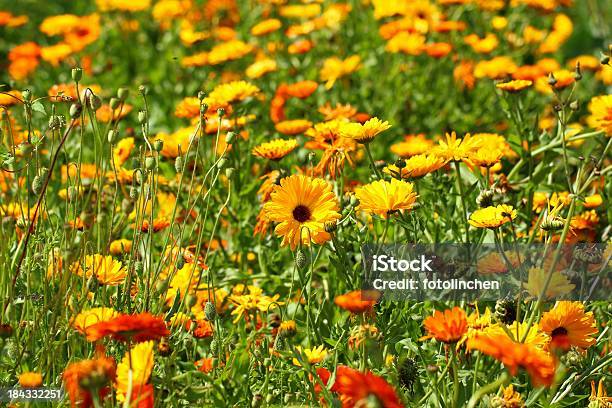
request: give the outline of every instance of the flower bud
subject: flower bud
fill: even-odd
[[[476,200],[477,205],[481,208],[485,208],[493,205],[493,201],[494,193],[492,190],[486,189],[488,190],[482,190],[479,194]]]
[[[225,143],[228,144],[232,144],[234,141],[236,137],[236,135],[235,133],[230,131],[230,132],[227,133],[225,137]]]
[[[31,90],[27,89],[26,88],[23,92],[22,90],[22,96],[24,100],[30,102],[32,98],[32,94]]]
[[[199,91],[197,95],[197,96],[200,101],[200,102],[204,100],[205,99],[207,94],[203,91]]]
[[[38,175],[33,178],[33,179],[31,187],[33,192],[37,195],[41,192],[44,182],[44,176],[42,175]]]
[[[121,101],[119,99],[115,98],[111,98],[109,102],[109,105],[112,110],[114,110],[118,108],[120,104]]]
[[[204,310],[205,316],[208,321],[212,321],[216,318],[217,314],[216,308],[213,302],[207,301]]]
[[[123,102],[126,100],[129,95],[129,91],[127,88],[123,88],[123,87],[118,89],[117,94],[118,99]]]
[[[223,108],[219,108],[217,111],[219,117],[223,117],[225,114],[225,109]]]
[[[91,109],[95,111],[99,109],[101,107],[102,103],[101,99],[96,95],[92,93],[90,93],[88,97],[88,105]]]
[[[71,74],[73,81],[78,82],[80,82],[81,81],[83,72],[82,68],[76,67],[71,70]]]
[[[583,77],[580,65],[580,62],[577,62],[576,65],[574,75],[574,77],[576,81],[580,81],[582,78]]]
[[[403,158],[399,158],[395,163],[395,166],[400,169],[402,169],[406,167],[406,162]]]
[[[579,109],[579,102],[576,100],[575,100],[571,102],[569,106],[572,111],[578,111]]]
[[[557,80],[554,76],[553,73],[550,73],[548,79],[548,83],[550,86],[554,86],[556,85],[558,81]]]
[[[145,123],[146,123],[147,117],[147,115],[145,111],[141,110],[138,113],[138,121],[141,125]]]
[[[155,158],[151,157],[146,157],[145,160],[145,168],[148,170],[152,170],[156,167],[156,163]]]
[[[182,156],[178,156],[175,160],[175,168],[176,172],[181,172],[183,168],[183,160]]]
[[[224,168],[227,163],[227,160],[225,158],[221,158],[217,163],[217,168],[222,169]]]
[[[107,139],[110,144],[114,144],[117,139],[117,133],[115,130],[111,129],[108,131],[107,138]]]
[[[306,251],[305,252],[303,248],[299,248],[297,252],[295,258],[295,263],[298,269],[300,270],[304,270],[309,264],[309,257]]]
[[[129,196],[134,200],[136,200],[138,198],[139,194],[138,188],[134,186],[131,186],[129,190]]]
[[[82,111],[82,105],[79,103],[73,103],[70,108],[70,117],[73,119],[75,119],[79,117]]]
[[[328,233],[332,233],[336,231],[337,229],[337,221],[335,220],[331,220],[333,221],[328,221],[324,223],[324,230]]]
[[[158,139],[154,141],[153,145],[153,149],[157,152],[161,152],[163,149],[164,144],[162,140]]]
[[[197,296],[193,295],[194,294],[190,294],[186,296],[185,301],[185,305],[190,309],[197,304]]]
[[[603,55],[602,56],[600,60],[600,64],[603,65],[608,65],[610,62],[610,56],[601,54]]]

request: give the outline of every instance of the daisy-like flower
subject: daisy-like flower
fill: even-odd
[[[506,223],[516,219],[517,213],[512,206],[501,204],[503,205],[491,206],[476,210],[470,215],[469,224],[477,228],[490,228],[492,229],[497,228]]]
[[[135,146],[135,141],[133,137],[128,137],[120,140],[116,145],[113,150],[113,157],[114,165],[118,167],[122,166],[128,159],[131,153]]]
[[[99,308],[94,308],[80,312],[74,319],[71,324],[76,330],[85,335],[87,334],[87,329],[92,326],[98,323],[110,320],[117,316],[119,313],[115,310],[111,308],[103,307],[97,307]]]
[[[452,309],[448,309],[443,312],[436,310],[433,315],[428,317],[423,321],[423,325],[428,334],[419,340],[424,340],[434,338],[438,341],[446,343],[454,343],[458,341],[466,334],[468,327],[467,315],[460,307],[455,307]]]
[[[279,122],[275,124],[275,129],[279,132],[285,135],[295,135],[303,133],[307,130],[312,126],[312,122],[302,119],[296,119],[294,120],[288,120]]]
[[[477,350],[502,362],[511,375],[516,375],[521,367],[525,369],[530,375],[532,382],[535,386],[551,386],[556,369],[553,357],[548,353],[534,345],[514,342],[505,333],[490,336],[485,334],[477,334],[466,342],[469,350]]]
[[[525,404],[520,393],[514,390],[513,385],[511,384],[506,387],[502,387],[502,396],[494,396],[491,400],[492,407],[493,406],[508,408],[520,408],[525,406]]]
[[[299,346],[296,347],[296,351],[303,358],[311,365],[316,364],[322,361],[326,358],[328,353],[324,346],[320,345],[321,346],[311,348],[307,348],[303,349]],[[302,367],[300,360],[294,357],[292,361],[295,366]]]
[[[487,168],[491,168],[499,162],[503,156],[503,152],[499,149],[492,149],[488,147],[483,147],[469,154],[468,160],[478,166]]]
[[[92,392],[97,392],[100,401],[111,391],[109,385],[114,381],[116,373],[116,368],[115,359],[101,355],[93,359],[76,362],[67,366],[62,376],[72,407],[93,407],[93,401]],[[87,387],[88,384],[95,385],[95,387]]]
[[[251,34],[255,36],[263,36],[278,30],[282,27],[282,22],[277,19],[273,18],[261,21],[251,28]]]
[[[236,294],[229,297],[229,299],[236,307],[231,314],[236,316],[233,322],[237,323],[243,315],[248,316],[249,313],[254,311],[267,312],[284,303],[282,302],[278,302],[279,295],[277,294],[271,297],[263,294],[263,289],[253,286],[248,286],[248,293]]]
[[[392,145],[390,149],[392,153],[402,157],[408,157],[423,154],[429,151],[433,147],[434,143],[431,139],[426,138],[424,134],[417,134],[415,135],[406,135],[403,141]]]
[[[336,370],[335,381],[330,387],[330,391],[337,394],[342,402],[344,407],[355,407],[366,406],[371,403],[386,408],[399,408],[403,407],[393,387],[382,378],[375,375],[368,371],[363,372],[344,366],[338,366]],[[322,368],[317,368],[317,374],[323,383],[327,386],[332,376],[328,369]],[[319,385],[315,385],[315,391],[320,391]]]
[[[603,380],[599,380],[598,385],[596,390],[595,381],[591,381],[591,394],[589,397],[589,401],[599,405],[594,405],[597,407],[603,407],[601,408],[609,407],[612,403],[612,397],[608,397],[604,384]]]
[[[256,48],[252,45],[239,40],[231,40],[219,44],[213,47],[207,56],[207,62],[211,65],[216,65],[224,63],[228,61],[240,59],[252,52]]]
[[[457,138],[456,132],[452,132],[451,134],[446,134],[445,139],[439,141],[439,145],[433,149],[432,153],[448,161],[460,161],[466,159],[476,150],[480,147],[480,142],[476,139],[472,138],[468,132],[462,139]]]
[[[246,81],[235,81],[219,85],[213,89],[205,100],[209,106],[213,104],[222,105],[244,100],[250,97],[253,97],[260,93],[260,89],[256,86]]]
[[[129,383],[129,371],[132,370],[132,388],[139,388],[143,387],[148,383],[154,364],[153,353],[154,341],[146,341],[138,344],[132,347],[125,355],[117,367],[116,388],[118,402],[122,402],[126,399]]]
[[[544,313],[540,321],[540,329],[551,337],[551,347],[566,350],[573,346],[585,349],[593,345],[596,341],[595,337],[598,332],[594,316],[592,312],[585,312],[584,305],[580,302],[564,301],[558,301],[550,311]]]
[[[93,275],[99,283],[103,285],[116,286],[122,284],[127,274],[127,270],[123,266],[121,262],[114,259],[110,255],[104,256],[100,254],[86,255],[84,264],[76,263],[72,265],[72,271],[80,276],[84,276],[88,279]]]
[[[590,115],[587,120],[589,125],[590,126],[598,130],[605,132],[607,136],[612,136],[612,95],[603,95],[592,98],[588,106],[590,113]]]
[[[271,221],[280,223],[275,228],[276,235],[283,237],[281,245],[289,245],[293,251],[300,243],[308,245],[311,241],[317,244],[322,244],[331,238],[330,234],[325,231],[324,226],[326,222],[334,221],[340,218],[338,201],[330,186],[325,180],[301,175],[294,175],[282,179],[271,194],[270,199],[263,207],[265,216]]]
[[[499,252],[495,251],[496,252],[491,252],[479,259],[477,263],[477,273],[485,275],[507,273],[510,268],[515,269],[521,264],[521,258],[517,252],[513,251],[504,251],[504,258]],[[509,266],[507,262],[510,262]]]
[[[18,379],[19,385],[23,388],[36,388],[41,386],[43,382],[43,379],[41,374],[37,372],[25,372],[20,374]]]
[[[530,80],[512,80],[510,81],[496,84],[497,88],[510,93],[517,93],[523,90],[532,86],[533,82]]]
[[[332,88],[337,79],[356,71],[360,66],[361,59],[358,55],[354,55],[343,60],[337,57],[333,57],[326,59],[320,72],[320,76],[321,80],[326,82],[325,87],[328,89]]]
[[[544,299],[551,299],[571,292],[576,286],[563,274],[559,271],[553,271],[550,279],[548,276],[548,268],[530,268],[528,274],[528,279],[526,283],[523,283],[523,286],[532,297],[535,298],[539,297],[547,282],[548,284],[546,291],[544,294]]]
[[[402,170],[406,172],[408,177],[413,178],[421,177],[434,172],[444,166],[445,160],[439,156],[433,155],[418,154],[411,157],[405,161],[405,166]]]
[[[413,190],[413,184],[393,178],[391,181],[379,180],[355,189],[355,195],[359,200],[358,211],[363,211],[379,215],[385,218],[398,211],[409,210],[413,207],[416,201],[417,195]]]
[[[168,336],[169,332],[163,319],[145,312],[133,315],[120,315],[110,320],[100,322],[88,327],[87,336],[87,341],[95,341],[108,336],[119,341],[126,341],[129,339],[135,342],[142,342],[150,340],[158,340],[162,337]]]
[[[334,301],[337,306],[354,314],[359,314],[371,312],[381,293],[374,291],[369,291],[367,294],[360,290],[355,290],[342,295],[337,296]]]
[[[275,139],[269,142],[265,142],[253,148],[252,154],[259,157],[271,160],[279,160],[281,159],[293,151],[298,145],[297,140],[293,139],[289,140],[279,139]]]
[[[343,123],[340,127],[339,131],[341,136],[347,138],[352,139],[360,143],[365,144],[371,142],[377,135],[391,127],[391,125],[386,121],[382,121],[375,117],[370,119],[363,124],[357,123]]]

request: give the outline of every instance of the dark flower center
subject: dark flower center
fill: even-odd
[[[552,337],[567,335],[568,331],[563,327],[560,327],[556,328],[552,331],[551,336]]]
[[[292,214],[293,214],[294,219],[301,223],[308,221],[311,217],[311,212],[309,208],[303,205],[297,205],[299,206],[295,207]]]

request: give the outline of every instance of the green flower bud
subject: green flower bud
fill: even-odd
[[[107,138],[107,139],[110,144],[114,144],[116,142],[117,138],[117,133],[115,130],[111,129],[108,131]]]
[[[154,141],[153,145],[153,149],[157,152],[161,152],[163,149],[164,144],[162,140],[158,139]]]
[[[225,170],[225,174],[228,179],[232,178],[233,174],[235,173],[235,169],[233,168],[228,168]]]
[[[119,99],[115,98],[111,98],[109,102],[109,105],[112,110],[114,110],[118,108],[121,102]]]
[[[148,170],[153,170],[156,166],[156,162],[154,157],[146,157],[145,160],[145,168]]]
[[[96,95],[92,93],[90,93],[88,99],[88,104],[91,109],[95,111],[99,109],[101,107],[102,103],[101,99]]]
[[[71,74],[73,81],[78,82],[80,82],[81,81],[83,72],[82,68],[76,67],[71,70]]]
[[[227,163],[227,160],[225,158],[221,158],[217,163],[217,168],[222,169],[224,168]]]
[[[216,318],[217,314],[216,308],[213,302],[207,301],[204,310],[205,316],[208,321],[212,321]]]
[[[139,93],[143,96],[146,96],[148,93],[148,88],[144,85],[140,85],[138,88]]]
[[[302,248],[299,248],[296,254],[295,261],[296,267],[300,270],[304,270],[309,264],[309,256],[307,252]]]
[[[183,169],[183,160],[182,156],[178,156],[175,160],[175,168],[176,172],[180,173]]]
[[[146,123],[147,119],[147,115],[145,111],[141,110],[138,113],[138,121],[141,125],[145,123]]]
[[[123,88],[123,87],[118,89],[117,94],[118,99],[123,102],[126,100],[129,95],[129,91],[127,88]]]
[[[38,175],[33,178],[31,188],[32,186],[32,190],[37,196],[42,190],[42,189],[44,182],[44,176],[42,175]]]
[[[144,264],[140,261],[136,261],[134,264],[134,271],[137,276],[143,275],[142,274],[144,270]]]
[[[230,131],[226,134],[225,139],[226,144],[232,144],[234,141],[236,137],[236,135],[235,133]]]
[[[22,96],[24,100],[28,102],[31,101],[32,97],[32,93],[31,90],[27,89],[26,88],[23,92],[22,90]]]
[[[82,111],[82,105],[79,103],[73,103],[70,108],[70,117],[73,119],[75,119],[79,117]]]
[[[197,95],[198,99],[201,101],[203,101],[206,97],[207,93],[203,91],[199,91]]]

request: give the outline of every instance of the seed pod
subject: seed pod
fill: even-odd
[[[32,98],[32,94],[31,90],[27,89],[26,88],[23,92],[22,90],[22,96],[24,100],[30,102]]]
[[[38,175],[36,176],[35,176],[32,182],[32,190],[37,196],[41,192],[44,182],[45,175]]]
[[[83,71],[82,68],[76,67],[71,70],[71,76],[74,82],[80,82],[82,78]]]
[[[146,111],[140,110],[138,113],[138,121],[141,125],[145,123],[146,123],[147,117]]]
[[[304,270],[309,264],[309,256],[303,248],[299,248],[296,254],[295,261],[296,267],[300,270]]]
[[[175,160],[175,168],[176,172],[180,173],[182,171],[183,167],[183,158],[180,156],[178,156]]]
[[[204,311],[206,319],[206,320],[211,321],[212,321],[216,318],[217,314],[216,308],[213,302],[207,301],[205,305]]]
[[[225,174],[228,179],[232,178],[233,174],[234,174],[235,170],[234,168],[228,168],[225,170]]]
[[[157,152],[161,152],[163,149],[164,144],[162,140],[158,139],[154,141],[153,145],[153,149]]]
[[[95,111],[99,109],[101,107],[102,103],[101,99],[96,95],[92,93],[90,93],[88,99],[88,104],[91,109]]]
[[[152,170],[156,167],[156,163],[155,158],[151,157],[146,157],[145,160],[145,168],[148,170]]]
[[[121,101],[119,99],[115,98],[111,98],[109,102],[109,105],[112,110],[114,110],[118,108],[120,104]]]
[[[515,301],[511,298],[504,298],[496,301],[495,308],[495,316],[502,322],[506,324],[511,324],[516,318],[516,308]]]

